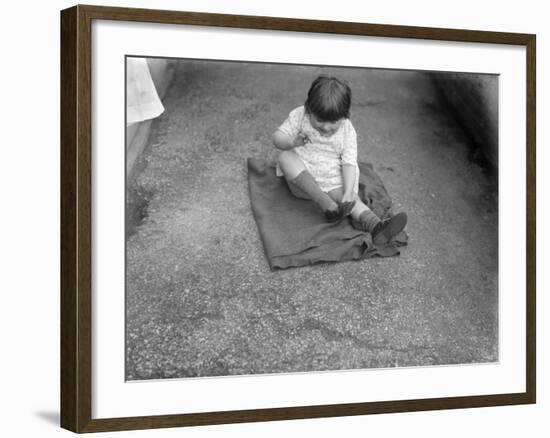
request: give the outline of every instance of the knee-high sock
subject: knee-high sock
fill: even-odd
[[[331,211],[336,209],[337,205],[328,194],[321,190],[321,189],[311,174],[307,170],[303,170],[292,182],[310,197],[315,202],[320,206],[323,211]]]
[[[380,221],[380,220],[376,214],[371,210],[367,208],[367,209],[362,212],[359,217],[359,221],[364,229],[369,232],[372,232],[374,228]]]

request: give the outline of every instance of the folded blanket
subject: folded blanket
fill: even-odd
[[[276,176],[274,164],[258,159],[248,158],[248,180],[251,203],[253,212],[271,269],[280,269],[303,266],[320,262],[331,262],[369,258],[376,255],[385,257],[399,255],[398,247],[407,244],[407,235],[403,232],[385,246],[374,246],[370,234],[353,228],[348,217],[337,223],[327,223],[317,205],[312,201],[299,199],[292,195],[284,178]],[[375,172],[371,164],[359,163],[360,173],[359,196],[379,217],[384,218],[391,214],[391,200],[381,180]]]

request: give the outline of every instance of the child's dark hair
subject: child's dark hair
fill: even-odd
[[[351,89],[347,83],[333,76],[319,75],[313,82],[310,87],[306,101],[304,105],[306,112],[312,114],[321,121],[328,122],[334,122],[343,118],[349,118],[351,102]]]

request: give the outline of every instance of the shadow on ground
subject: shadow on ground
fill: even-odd
[[[60,427],[60,417],[59,412],[49,411],[37,411],[39,412],[35,412],[36,417],[40,418],[40,419],[49,424],[58,427]]]
[[[364,368],[473,363],[497,361],[498,303],[497,274],[498,252],[498,217],[495,185],[479,166],[468,162],[468,140],[438,101],[428,76],[419,72],[321,68],[239,63],[196,62],[181,62],[165,102],[166,112],[154,122],[150,144],[143,158],[144,170],[130,188],[146,197],[144,219],[127,238],[126,375],[128,380]],[[310,83],[318,73],[329,71],[350,81],[354,94],[352,120],[358,133],[360,160],[372,162],[394,200],[394,210],[408,212],[410,243],[400,257],[321,265],[275,272],[269,270],[250,208],[246,178],[246,157],[276,158],[270,135],[292,109],[302,103]]]

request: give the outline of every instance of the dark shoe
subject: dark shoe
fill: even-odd
[[[340,208],[338,208],[334,210],[324,210],[323,212],[327,221],[332,223],[335,222],[339,221],[342,217],[341,213]]]
[[[402,212],[380,222],[376,225],[372,231],[372,240],[375,245],[382,245],[387,243],[390,241],[404,229],[407,223],[407,215]]]

